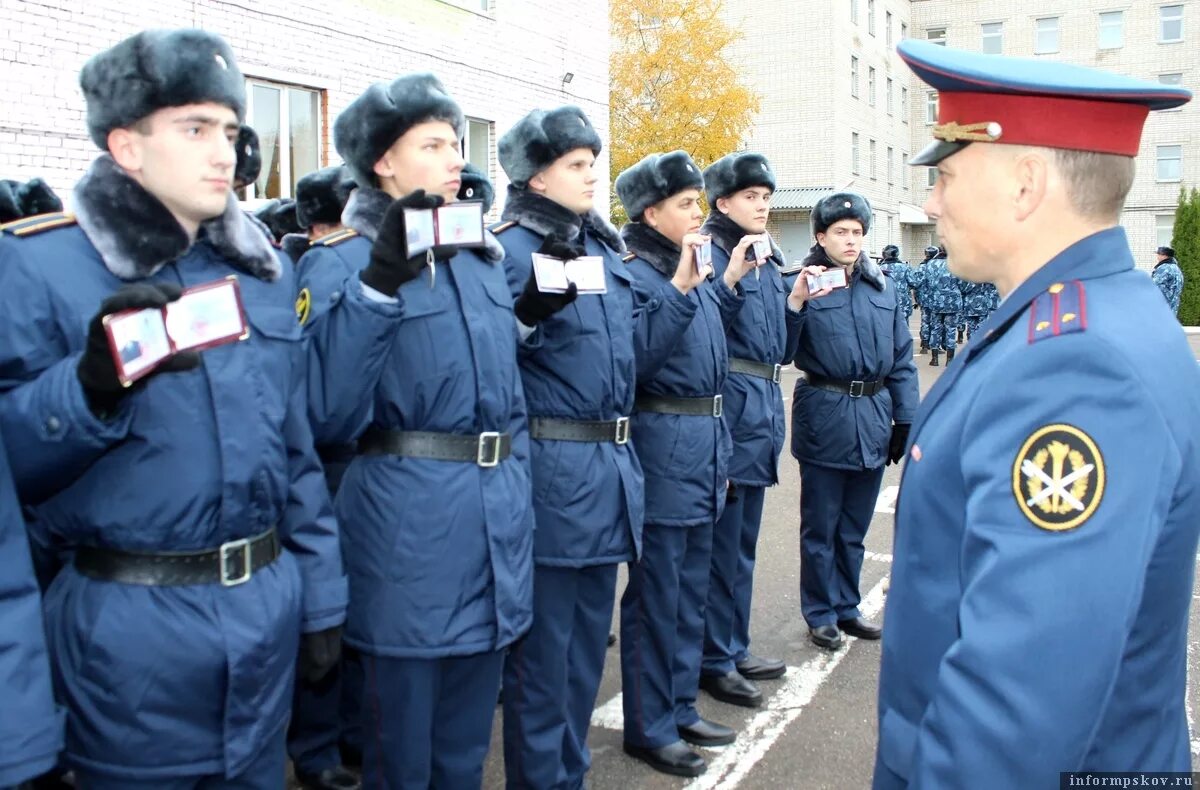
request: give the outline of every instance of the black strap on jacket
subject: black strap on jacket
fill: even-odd
[[[847,381],[828,378],[812,372],[802,371],[801,376],[810,386],[829,391],[845,394],[852,398],[857,398],[865,396],[873,396],[883,389],[884,381],[867,381],[855,380]]]
[[[368,430],[358,442],[358,453],[366,455],[391,455],[439,460],[470,462],[484,468],[494,467],[511,455],[511,437],[509,433],[489,432],[468,435],[432,432],[373,429]]]
[[[282,551],[276,531],[274,527],[259,535],[227,542],[216,549],[190,552],[142,553],[87,546],[77,547],[73,562],[80,573],[94,579],[146,586],[176,586],[220,583],[227,587],[240,585],[250,580],[254,573],[274,562]]]
[[[619,445],[627,444],[630,436],[628,416],[608,421],[586,421],[539,417],[530,417],[529,422],[529,429],[531,438],[583,442],[613,442]]]
[[[779,383],[781,378],[782,365],[776,364],[770,364],[744,358],[730,357],[730,372],[743,374],[765,379]]]
[[[715,418],[721,417],[723,413],[723,395],[718,395],[710,397],[677,397],[638,395],[635,401],[635,409],[639,411],[692,416],[709,416]]]

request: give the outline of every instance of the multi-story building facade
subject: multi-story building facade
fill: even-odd
[[[311,170],[340,161],[333,147],[332,126],[337,114],[372,82],[391,79],[408,71],[427,70],[437,74],[469,118],[463,142],[464,156],[490,174],[502,198],[506,180],[496,161],[496,139],[530,109],[572,103],[583,107],[604,140],[608,129],[608,0],[341,0],[260,0],[251,4],[219,0],[165,0],[131,3],[118,0],[5,0],[0,3],[0,70],[4,100],[0,114],[0,178],[45,178],[64,199],[97,152],[86,132],[78,72],[88,57],[140,29],[197,26],[223,35],[230,43],[248,80],[248,120],[261,135],[264,157],[263,174],[244,196],[251,204],[267,197],[289,197],[297,179]],[[608,172],[605,154],[596,171]]]

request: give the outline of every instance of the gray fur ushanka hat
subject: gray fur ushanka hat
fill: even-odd
[[[711,205],[715,206],[717,200],[744,189],[757,186],[764,186],[774,192],[776,188],[776,180],[767,160],[762,154],[750,152],[727,154],[704,170],[704,180],[707,197]]]
[[[500,138],[498,145],[498,160],[513,185],[521,189],[526,188],[530,179],[550,166],[560,157],[571,151],[581,148],[588,148],[597,156],[602,149],[601,140],[587,117],[580,108],[568,105],[551,110],[535,110],[529,113]]]
[[[678,150],[663,154],[650,154],[617,176],[614,187],[620,200],[631,220],[639,221],[645,209],[688,188],[704,189],[704,179],[699,168],[686,152]]]
[[[812,209],[811,220],[812,232],[814,236],[818,233],[823,233],[833,224],[844,219],[855,219],[861,223],[864,235],[869,232],[872,219],[872,210],[868,201],[858,193],[840,192],[827,195],[818,200]]]
[[[295,211],[297,220],[302,229],[308,229],[315,223],[335,224],[340,222],[343,209],[354,184],[347,170],[341,166],[331,166],[308,173],[297,181],[295,191]]]

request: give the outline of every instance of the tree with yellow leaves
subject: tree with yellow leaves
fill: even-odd
[[[702,168],[737,148],[759,105],[758,96],[739,82],[738,75],[722,53],[741,36],[719,17],[724,0],[625,0],[611,6],[612,53],[610,59],[610,163],[612,179],[650,153],[681,149],[689,153]],[[615,195],[612,201],[612,219],[618,226],[627,219]]]

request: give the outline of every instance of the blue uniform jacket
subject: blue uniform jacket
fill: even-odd
[[[0,688],[4,689],[4,699],[0,707],[0,787],[14,786],[52,769],[63,744],[63,719],[55,710],[50,669],[44,635],[40,592],[33,572],[25,526],[13,484],[4,448],[0,445],[0,601],[5,602],[0,614]]]
[[[64,547],[85,545],[152,553],[209,549],[277,527],[286,552],[242,585],[142,586],[93,580],[66,566],[45,595],[46,624],[58,696],[68,709],[68,759],[103,773],[145,778],[193,773],[240,773],[287,721],[299,632],[328,629],[343,622],[347,594],[335,526],[306,416],[301,335],[294,316],[292,272],[238,209],[232,195],[225,216],[206,223],[191,246],[166,209],[103,156],[75,190],[78,226],[68,219],[45,231],[10,229],[0,240],[0,431],[8,444],[18,492],[36,528]],[[127,397],[110,422],[92,416],[76,374],[88,327],[103,300],[129,281],[169,282],[187,287],[231,276],[239,278],[250,338],[202,352],[202,366],[188,372],[157,375]]]
[[[369,654],[413,658],[467,655],[504,648],[528,630],[531,621],[533,527],[525,408],[516,356],[516,325],[499,246],[490,235],[487,251],[461,249],[451,260],[437,263],[435,279],[428,270],[401,288],[396,301],[376,302],[365,294],[357,273],[369,263],[370,246],[391,198],[379,190],[356,189],[343,217],[356,234],[336,245],[313,245],[298,265],[313,308],[304,326],[311,343],[310,414],[319,444],[353,442],[369,427],[462,434],[496,431],[512,434],[513,454],[493,469],[471,463],[384,455],[354,457],[342,480],[335,507],[343,521],[343,548],[352,591],[345,641]]]
[[[778,462],[785,443],[786,425],[781,386],[763,378],[731,371],[723,388],[725,416],[731,434],[733,449],[728,473],[731,483],[749,486],[769,486],[778,482]],[[788,365],[794,356],[802,318],[800,312],[789,309],[785,303],[791,287],[779,271],[786,263],[782,252],[772,243],[773,254],[769,265],[761,265],[741,280],[738,286],[745,296],[745,304],[729,324],[726,337],[729,356],[770,364]],[[729,265],[731,252],[746,233],[723,214],[713,212],[701,231],[712,236],[714,277],[721,278]]]
[[[497,235],[504,248],[508,284],[515,300],[524,288],[532,270],[532,257],[548,234],[584,245],[587,254],[602,257],[606,270],[607,294],[580,295],[572,304],[542,322],[518,347],[522,378],[529,416],[605,422],[632,415],[636,384],[635,346],[647,333],[635,330],[632,278],[618,254],[624,250],[616,231],[596,214],[581,217],[547,198],[526,191],[510,189]],[[534,562],[549,566],[581,567],[630,561],[639,556],[644,512],[644,483],[642,470],[632,444],[578,442],[536,438],[531,440],[534,506],[537,526],[534,542]],[[661,311],[640,317],[643,322],[663,315],[683,332],[689,318]]]
[[[1123,229],[1114,227],[1087,237],[1055,257],[1009,295],[929,393],[915,422],[897,508],[893,574],[886,609],[879,702],[880,721],[876,787],[1034,788],[1058,786],[1060,771],[1191,771],[1186,696],[1188,615],[1200,525],[1200,373],[1181,331],[1155,288],[1135,267]]]
[[[638,222],[624,225],[620,234],[633,255],[627,262],[633,281],[635,312],[642,337],[638,341],[637,376],[639,394],[676,397],[712,397],[723,392],[728,370],[725,328],[746,300],[743,295],[730,291],[719,278],[707,281],[684,296],[670,283],[681,251],[664,237]],[[689,527],[715,523],[723,512],[727,487],[729,460],[732,450],[729,432],[724,418],[635,411],[632,426],[635,446],[644,470],[646,486],[646,523],[671,527]],[[681,338],[675,327],[675,319],[659,322],[643,321],[647,314],[663,310],[691,320]]]
[[[885,381],[885,386],[874,396],[854,397],[813,387],[801,378],[795,384],[792,412],[792,455],[800,461],[833,468],[856,470],[878,468],[886,463],[892,423],[911,423],[919,401],[917,373],[912,358],[912,338],[904,315],[897,302],[895,286],[865,254],[854,267],[848,288],[837,289],[825,296],[808,300],[801,311],[802,321],[795,363],[799,369],[842,381]],[[820,248],[805,264],[829,265]]]

